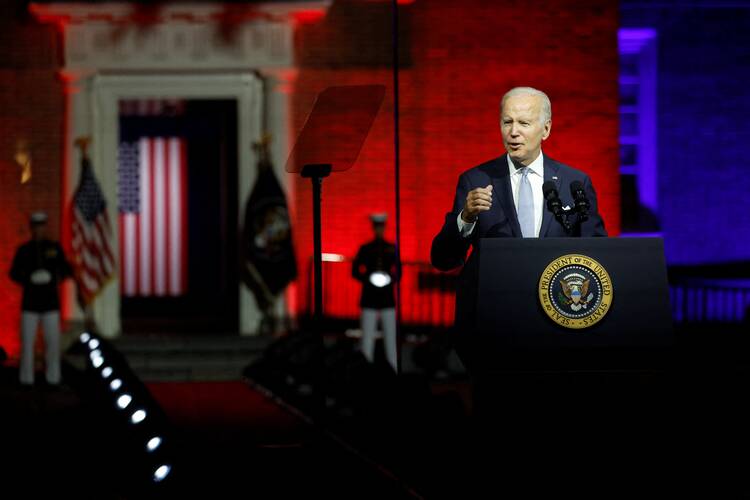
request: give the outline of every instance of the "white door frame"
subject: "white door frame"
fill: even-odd
[[[75,93],[70,112],[72,138],[82,135],[90,135],[92,139],[90,155],[94,171],[106,198],[109,217],[115,228],[118,218],[117,195],[117,155],[119,143],[119,101],[125,99],[232,99],[237,105],[238,177],[238,221],[242,221],[244,206],[256,178],[256,156],[251,145],[262,134],[262,82],[253,72],[236,74],[196,75],[92,75],[80,86],[86,91]],[[93,303],[92,313],[103,336],[116,337],[121,331],[120,310],[119,276],[115,276]],[[245,286],[239,285],[239,331],[244,334],[255,333],[261,316],[252,296]],[[66,184],[68,188],[65,199],[70,201],[80,173],[80,153],[70,148],[69,155]],[[119,270],[119,234],[115,229],[111,239]],[[75,304],[73,286],[67,288],[68,304]],[[81,311],[74,305],[74,310],[68,311],[73,318],[80,317]]]

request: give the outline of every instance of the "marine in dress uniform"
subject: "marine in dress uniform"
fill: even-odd
[[[49,240],[45,236],[47,217],[44,212],[35,212],[30,219],[32,238],[17,249],[10,272],[10,278],[23,287],[21,326],[21,352],[19,380],[22,385],[31,386],[34,382],[34,342],[40,321],[44,330],[46,353],[46,380],[48,384],[56,386],[61,382],[60,356],[60,322],[58,288],[59,282],[72,275],[72,271],[58,242]]]
[[[374,359],[376,328],[378,316],[382,324],[386,358],[393,369],[397,371],[397,347],[394,284],[400,277],[400,264],[397,258],[395,245],[384,239],[386,214],[373,214],[370,218],[372,222],[375,239],[361,246],[353,262],[352,276],[363,284],[360,302],[361,310],[361,326],[363,333],[360,347],[364,355],[371,363]]]

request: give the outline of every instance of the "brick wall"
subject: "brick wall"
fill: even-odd
[[[20,312],[20,288],[11,282],[7,275],[16,247],[28,238],[28,214],[36,210],[46,210],[50,215],[49,232],[52,237],[59,236],[60,174],[64,99],[61,86],[56,76],[58,43],[54,29],[36,24],[25,12],[25,1],[6,1],[0,7],[0,87],[0,206],[2,210],[2,221],[0,225],[0,344],[12,355],[18,350],[18,324]],[[20,184],[20,167],[14,162],[14,155],[20,141],[27,143],[32,157],[32,179],[26,184]]]
[[[750,212],[747,208],[747,167],[745,159],[750,133],[747,118],[750,114],[750,96],[747,83],[750,71],[750,5],[744,8],[705,4],[689,9],[643,6],[632,7],[625,1],[622,20],[624,26],[657,28],[658,34],[658,79],[657,83],[659,208],[668,264],[699,264],[749,260]]]

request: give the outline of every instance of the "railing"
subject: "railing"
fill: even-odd
[[[442,273],[434,269],[429,263],[419,262],[403,262],[402,267],[401,290],[401,312],[402,322],[406,324],[439,327],[450,327],[454,321],[455,283],[457,273]],[[351,276],[351,259],[342,257],[334,261],[323,261],[323,304],[325,317],[335,319],[358,319],[360,314],[359,302],[361,293],[361,284]],[[312,303],[312,286],[307,286],[306,310],[309,314]],[[308,285],[312,284],[312,265],[308,271]]]
[[[687,283],[670,284],[670,290],[672,313],[673,318],[676,323],[700,323],[707,322],[730,323],[740,323],[747,320],[750,313],[750,283],[744,283],[738,280],[694,280]]]

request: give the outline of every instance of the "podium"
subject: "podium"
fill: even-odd
[[[672,324],[662,239],[658,238],[556,238],[540,239],[488,238],[480,241],[476,277],[463,286],[476,286],[475,321],[467,343],[473,352],[471,369],[489,372],[506,369],[611,368],[639,367],[651,363],[662,363],[669,355],[673,342]]]

